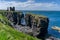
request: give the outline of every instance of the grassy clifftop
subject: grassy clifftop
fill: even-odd
[[[9,20],[8,22],[7,18],[0,14],[0,40],[38,40],[38,39],[28,35],[20,32],[10,27],[7,23],[9,23]]]

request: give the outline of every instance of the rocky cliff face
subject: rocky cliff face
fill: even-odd
[[[33,32],[35,33],[36,29],[39,33],[40,34],[36,35],[38,38],[43,38],[41,39],[45,38],[45,37],[48,32],[47,28],[48,30],[49,19],[46,17],[39,16],[31,14],[27,14],[25,15],[30,15],[26,17],[27,21],[25,21],[29,24],[31,24],[29,26],[33,28]],[[28,17],[29,19],[27,19]],[[29,17],[30,17],[31,18],[29,18]],[[28,23],[28,22],[29,22],[30,23]],[[40,30],[37,30],[38,29]],[[33,35],[34,35],[34,34],[33,33]]]
[[[8,19],[9,20],[15,24],[16,25],[17,24],[21,25],[21,20],[24,16],[25,15],[21,13],[23,12],[5,12],[5,15]]]
[[[39,26],[40,28],[41,26],[39,35],[36,36],[39,38],[43,38],[41,39],[45,38],[45,37],[48,32],[47,28],[48,30],[49,19],[47,18],[44,18],[40,19],[40,23]]]
[[[39,40],[41,39],[37,39],[35,36],[35,38],[31,36],[30,36],[18,31],[19,30],[16,30],[9,25],[8,23],[10,23],[8,19],[3,15],[2,14],[4,13],[1,13],[0,16],[0,40]]]
[[[6,12],[6,17],[15,25],[23,25],[21,24],[21,20],[22,18],[26,20],[25,21],[26,25],[24,26],[18,26],[20,27],[16,26],[15,26],[16,28],[17,29],[21,31],[22,32],[29,34],[33,36],[35,36],[39,38],[42,38],[43,39],[46,35],[48,32],[47,28],[48,30],[49,19],[46,17],[38,15],[32,14],[25,14],[25,17],[24,14],[20,13],[22,12],[8,12],[7,14]],[[22,30],[22,28],[23,28],[23,29]]]

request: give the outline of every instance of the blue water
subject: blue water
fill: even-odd
[[[49,22],[48,33],[56,37],[60,38],[60,33],[58,31],[54,30],[51,29],[52,26],[56,26],[60,27],[60,11],[23,11],[26,12],[30,12],[36,14],[47,16],[49,18]]]

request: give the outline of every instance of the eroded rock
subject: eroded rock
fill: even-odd
[[[38,38],[44,39],[47,33],[48,33],[48,30],[47,30],[48,29],[49,19],[47,17],[44,17],[39,15],[39,16],[34,14],[34,15],[33,14],[25,14],[25,17],[24,14],[15,12],[10,13],[9,12],[6,14],[7,16],[6,16],[12,23],[15,24],[15,25],[13,25],[15,29],[19,30],[18,30],[27,34],[37,37]],[[25,19],[26,25],[25,26],[21,26],[22,24],[21,24],[21,20],[22,18]],[[16,25],[18,25],[16,26]],[[12,21],[13,21],[13,22]]]

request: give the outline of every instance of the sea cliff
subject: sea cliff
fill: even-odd
[[[8,11],[1,13],[8,19],[10,24],[12,27],[12,28],[16,29],[21,32],[25,33],[38,38],[44,39],[46,35],[48,32],[48,31],[47,28],[48,30],[49,18],[47,17],[42,15],[38,15],[29,13],[26,13],[24,17],[24,15],[23,12],[17,12],[13,11],[9,12],[11,11]],[[25,25],[21,24],[22,19],[24,19],[26,24]]]
[[[14,26],[10,24],[12,23],[4,14],[6,13],[0,12],[0,40],[40,40],[35,37],[30,36],[21,32],[20,32],[12,27]]]

